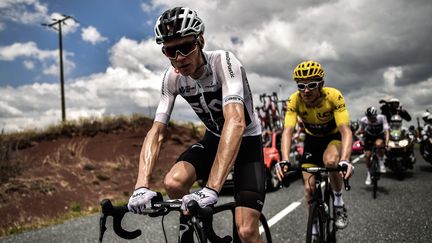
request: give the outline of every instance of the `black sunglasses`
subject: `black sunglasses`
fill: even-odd
[[[307,89],[312,90],[313,90],[319,87],[319,83],[320,84],[324,81],[313,81],[315,82],[311,82],[304,84],[306,83],[297,83],[297,86],[298,90],[303,91],[307,88]]]
[[[178,53],[185,57],[189,55],[197,49],[197,41],[192,41],[194,42],[187,42],[179,45],[168,47],[162,47],[162,51],[168,58],[172,59],[176,59]]]

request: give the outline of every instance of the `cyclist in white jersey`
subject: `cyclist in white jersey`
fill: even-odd
[[[371,160],[370,162],[372,148],[375,146],[378,150],[380,172],[385,174],[386,170],[384,163],[385,148],[388,146],[389,140],[389,131],[390,127],[385,116],[381,114],[377,114],[378,110],[374,107],[368,107],[365,113],[365,116],[360,119],[360,125],[359,129],[355,134],[364,134],[364,140],[365,162],[366,166],[368,169],[367,176],[365,182],[366,186],[371,184],[371,176],[369,170],[371,166]]]
[[[216,204],[218,200],[218,195],[230,170],[234,166],[235,199],[236,203],[235,216],[237,229],[242,242],[261,242],[259,234],[259,218],[265,198],[265,170],[263,161],[260,123],[254,112],[251,93],[245,71],[238,59],[232,53],[225,51],[204,51],[204,24],[195,11],[182,7],[176,7],[166,11],[159,17],[155,26],[156,43],[163,44],[162,51],[170,61],[172,67],[167,70],[163,77],[160,102],[155,115],[155,120],[144,141],[140,156],[139,171],[134,193],[129,200],[128,206],[129,210],[138,213],[149,205],[150,199],[156,195],[149,187],[149,181],[160,150],[168,122],[177,96],[182,96],[189,104],[207,128],[204,138],[191,146],[183,153],[165,177],[164,186],[170,198],[182,198],[182,209],[186,210],[187,203],[191,200],[196,200],[201,207]],[[179,242],[191,242],[191,232],[188,228],[186,215],[181,215]],[[196,179],[202,179],[208,182],[204,188],[194,193],[188,192]]]

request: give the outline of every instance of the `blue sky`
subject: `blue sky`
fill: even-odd
[[[344,93],[352,119],[359,119],[369,105],[379,106],[378,101],[383,98],[397,97],[414,118],[420,116],[427,109],[432,110],[432,47],[432,2],[428,0],[349,0],[276,0],[272,1],[248,0],[152,0],[145,1],[131,0],[0,0],[0,131],[17,131],[33,128],[41,128],[61,122],[61,116],[58,56],[58,32],[40,25],[64,14],[74,16],[80,23],[69,22],[64,28],[63,43],[65,63],[66,116],[68,120],[137,113],[151,116],[158,104],[159,91],[163,72],[170,64],[154,40],[153,27],[156,19],[165,9],[177,6],[188,6],[195,10],[205,23],[205,50],[223,49],[233,52],[245,67],[254,96],[255,104],[259,104],[258,94],[277,92],[282,100],[296,90],[292,77],[292,69],[303,60],[313,59],[319,61],[326,70],[325,85],[338,88]],[[182,99],[178,97],[172,119],[179,121],[196,121],[197,117]]]
[[[68,1],[63,0],[61,1],[51,0],[53,1],[40,1],[41,4],[46,4],[49,9],[49,13],[61,13],[72,16],[79,21],[79,29],[72,33],[63,34],[63,49],[74,54],[73,56],[69,57],[74,63],[79,65],[67,74],[67,78],[74,78],[87,75],[105,70],[109,63],[108,49],[123,37],[139,40],[153,35],[152,24],[157,13],[144,13],[140,6],[143,1],[130,1],[112,0],[106,1],[100,0],[84,1],[86,0]],[[41,18],[31,23],[25,24],[13,21],[6,21],[7,27],[0,40],[0,46],[7,46],[16,43],[20,43],[35,42],[38,48],[42,50],[58,50],[58,32],[40,25],[42,23],[52,23],[52,21],[43,21]],[[19,85],[35,82],[58,82],[60,77],[53,75],[46,75],[40,76],[41,63],[37,63],[33,69],[26,69],[23,63],[23,58],[17,58],[13,61],[1,61],[0,71],[2,74],[0,77],[0,85],[10,85],[15,87]],[[82,29],[93,26],[106,40],[94,44],[81,38]],[[21,7],[26,7],[29,11],[33,10],[31,5],[21,4]]]

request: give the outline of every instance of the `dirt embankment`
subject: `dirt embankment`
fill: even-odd
[[[31,147],[14,152],[11,157],[12,162],[19,165],[19,173],[0,184],[0,232],[4,233],[7,228],[41,221],[67,213],[73,207],[87,208],[97,206],[101,199],[108,198],[115,200],[127,201],[134,187],[138,169],[138,158],[144,137],[151,125],[151,121],[138,128],[126,127],[113,132],[103,133],[99,132],[90,136],[82,136],[62,137],[33,143]],[[163,146],[159,159],[154,171],[151,183],[151,188],[162,188],[162,181],[163,177],[175,161],[180,153],[196,140],[198,135],[188,127],[174,126],[169,126],[167,139]]]

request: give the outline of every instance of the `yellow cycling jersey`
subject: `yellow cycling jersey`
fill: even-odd
[[[301,118],[304,124],[306,132],[311,135],[321,137],[337,133],[338,131],[337,127],[342,124],[349,125],[350,117],[345,104],[345,100],[341,92],[334,88],[328,87],[324,87],[321,92],[324,97],[320,104],[315,107],[307,106],[300,96],[300,92],[297,91],[291,95],[287,102],[287,109],[284,126],[287,127],[295,127],[297,120],[297,115]]]

